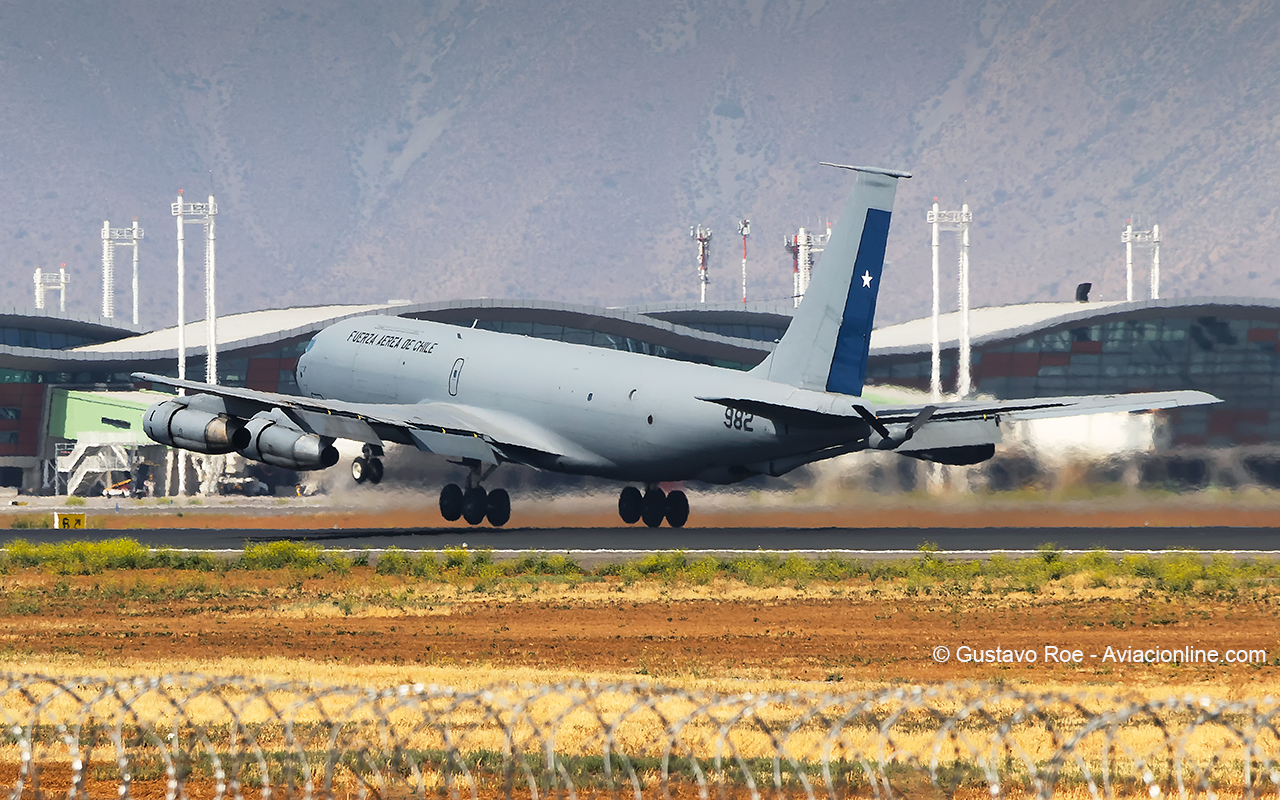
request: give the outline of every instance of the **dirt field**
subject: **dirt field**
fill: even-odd
[[[652,580],[626,585],[616,578],[578,584],[530,581],[486,588],[380,575],[359,566],[344,576],[296,571],[215,573],[148,571],[65,577],[29,570],[0,576],[0,665],[10,670],[48,669],[56,673],[178,669],[242,671],[321,680],[421,681],[425,671],[460,671],[468,680],[556,680],[572,677],[635,679],[637,675],[670,682],[798,681],[864,683],[996,680],[1040,684],[1088,684],[1119,688],[1198,685],[1229,697],[1275,690],[1280,662],[1280,596],[1228,599],[1161,595],[1129,588],[1091,588],[1083,582],[1000,596],[968,591],[912,596],[900,585],[853,583],[761,588],[719,579],[708,586],[668,585]],[[1116,652],[1133,648],[1265,650],[1265,663],[1131,664],[1104,659],[1108,645]],[[959,664],[962,646],[1034,651],[1035,663]],[[1082,651],[1079,663],[1046,663],[1045,646]],[[932,655],[937,646],[949,647],[951,659],[942,664]]]

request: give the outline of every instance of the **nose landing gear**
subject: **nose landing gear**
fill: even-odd
[[[450,522],[463,518],[469,525],[479,525],[487,519],[494,527],[501,527],[509,521],[511,511],[509,493],[501,488],[488,492],[479,484],[496,468],[496,464],[482,475],[479,462],[469,460],[463,463],[470,468],[465,490],[456,484],[447,484],[441,491],[439,502],[441,515]]]
[[[631,524],[641,520],[649,527],[654,528],[661,526],[664,518],[672,528],[681,528],[686,524],[689,514],[689,505],[687,497],[683,491],[675,490],[668,494],[656,485],[649,485],[643,495],[636,487],[626,486],[620,494],[618,506],[619,514],[624,523]]]

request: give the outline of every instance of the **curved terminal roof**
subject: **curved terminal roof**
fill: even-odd
[[[263,310],[219,317],[218,342],[220,352],[273,345],[308,336],[342,319],[376,313],[464,325],[480,322],[522,322],[617,335],[706,360],[756,364],[772,350],[772,342],[756,341],[683,326],[628,308],[607,308],[551,302],[483,299],[414,304],[341,305]],[[113,341],[79,347],[57,353],[43,351],[19,353],[0,346],[0,353],[31,362],[24,367],[53,369],[69,360],[98,363],[133,363],[177,359],[177,330],[176,326]],[[187,324],[185,331],[188,357],[201,356],[205,351],[207,334],[204,320]]]
[[[136,335],[144,329],[121,319],[106,318],[95,315],[67,315],[45,309],[12,307],[0,307],[0,328],[20,328],[25,330],[76,335],[87,339],[114,340]]]
[[[262,344],[270,344],[315,332],[328,325],[345,318],[378,312],[391,307],[384,305],[329,306],[270,309],[218,317],[218,349],[236,349]],[[175,326],[153,331],[126,339],[74,348],[74,354],[101,354],[113,359],[124,358],[149,359],[159,357],[176,357],[178,330]],[[188,354],[203,353],[207,338],[206,321],[200,320],[184,326]]]
[[[1231,297],[1175,298],[1127,302],[1123,301],[1035,303],[970,309],[970,343],[975,346],[1025,337],[1037,332],[1084,323],[1090,325],[1121,315],[1143,318],[1174,313],[1182,315],[1201,310],[1214,315],[1238,315],[1263,309],[1266,316],[1280,316],[1280,300]],[[873,330],[871,338],[871,357],[914,354],[931,350],[931,316]],[[939,316],[940,342],[942,349],[955,349],[959,344],[960,314],[953,312]]]
[[[491,329],[526,331],[530,325],[558,326],[567,341],[581,341],[580,333],[598,333],[630,339],[701,361],[750,365],[761,362],[790,322],[793,311],[791,303],[708,304],[672,303],[613,308],[538,301],[480,299],[426,303],[343,305],[272,309],[225,316],[219,319],[219,350],[224,353],[301,341],[338,320],[375,313],[467,325],[478,323]],[[97,369],[127,372],[139,365],[174,360],[177,354],[177,327],[141,333],[128,324],[91,317],[71,318],[27,310],[0,309],[0,329],[6,325],[100,337],[109,341],[65,349],[0,345],[0,358],[5,368],[40,370]],[[1228,316],[1265,309],[1265,316],[1280,316],[1280,300],[1223,297],[1128,301],[1033,303],[971,310],[971,341],[975,346],[1027,336],[1039,330],[1094,323],[1118,315],[1185,315],[1202,309],[1205,314]],[[930,351],[931,320],[927,317],[874,330],[871,341],[871,357],[893,357]],[[951,350],[958,345],[959,315],[952,313],[940,316],[941,347]],[[186,326],[188,358],[204,355],[205,323],[199,320]]]

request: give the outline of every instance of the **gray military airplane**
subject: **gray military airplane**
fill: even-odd
[[[381,480],[383,444],[393,442],[452,459],[468,470],[464,485],[446,484],[439,497],[444,518],[500,526],[510,519],[510,498],[503,488],[486,492],[481,483],[503,463],[628,482],[618,500],[623,521],[682,527],[690,512],[684,491],[664,492],[658,484],[685,480],[724,484],[759,475],[779,476],[811,462],[870,448],[946,464],[974,464],[991,458],[1000,439],[999,421],[1166,408],[1219,402],[1213,395],[1191,391],[885,406],[862,397],[872,325],[897,182],[910,174],[894,170],[827,164],[856,172],[854,186],[793,321],[768,358],[749,372],[399,317],[369,316],[338,322],[315,335],[297,364],[298,396],[211,385],[138,372],[134,379],[193,392],[154,404],[144,415],[144,429],[158,443],[203,453],[240,453],[247,458],[294,470],[323,469],[337,463],[336,438],[365,443],[364,454],[353,461],[352,473],[357,482]]]

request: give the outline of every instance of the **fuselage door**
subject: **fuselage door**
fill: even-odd
[[[448,390],[450,396],[457,396],[460,375],[464,364],[464,358],[458,358],[454,363],[449,377]]]

